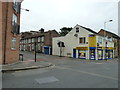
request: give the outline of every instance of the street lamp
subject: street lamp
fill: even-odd
[[[22,8],[20,9],[23,10],[24,10],[29,12],[30,10]]]
[[[36,46],[37,40],[37,36],[35,36],[35,45],[34,43],[35,48],[34,52],[35,56],[35,63],[36,61]]]
[[[105,39],[106,35],[106,30],[105,32],[106,27],[106,23],[114,21],[112,20],[108,20],[110,21],[105,21],[104,24],[104,34],[105,46],[105,56],[107,62],[107,58],[106,57],[107,57],[106,52],[107,54],[107,40]]]

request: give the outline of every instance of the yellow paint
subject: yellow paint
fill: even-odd
[[[104,48],[106,47],[102,47],[102,50],[106,49]]]
[[[77,50],[88,50],[88,47],[76,47]]]
[[[107,47],[107,49],[112,50],[115,48],[113,47]],[[105,50],[106,47],[102,47],[102,50]]]
[[[88,37],[89,43],[89,47],[96,47],[97,43],[96,42],[96,36],[92,36],[94,37]]]
[[[113,47],[108,47],[109,50],[113,50],[115,48]]]

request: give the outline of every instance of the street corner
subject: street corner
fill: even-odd
[[[10,67],[11,66],[6,66],[3,68],[2,68],[1,72],[3,73],[7,72],[16,71],[28,70],[35,69],[44,68],[56,66],[52,63],[39,61],[37,62],[30,61],[32,62],[29,62],[27,61],[25,62],[26,61],[22,62],[18,65],[18,63],[16,67],[16,64],[14,67],[14,65]],[[27,62],[27,64],[25,63]]]

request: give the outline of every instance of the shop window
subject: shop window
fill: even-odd
[[[86,59],[86,51],[84,50],[79,50],[78,53],[78,58],[82,59]]]
[[[85,44],[85,37],[80,37],[79,40],[80,45],[81,44]]]
[[[16,38],[13,38],[12,41],[12,45],[11,49],[14,50],[16,49]]]

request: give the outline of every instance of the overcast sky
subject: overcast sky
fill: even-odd
[[[28,9],[31,11],[27,12],[21,9],[21,32],[29,31],[32,30],[37,31],[41,28],[44,28],[45,30],[45,31],[54,29],[58,31],[60,31],[60,28],[65,27],[73,27],[77,24],[90,28],[97,32],[102,28],[104,28],[104,22],[109,20],[112,19],[113,21],[106,24],[106,30],[110,31],[117,34],[118,32],[118,1],[120,0],[24,0],[22,3],[22,8]]]

